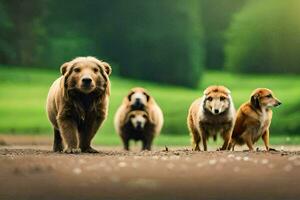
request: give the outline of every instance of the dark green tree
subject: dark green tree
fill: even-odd
[[[46,42],[47,42],[45,25],[43,24],[43,20],[47,12],[47,0],[3,0],[1,5],[4,10],[5,17],[6,31],[4,35],[5,40],[9,45],[6,50],[4,46],[4,51],[9,51],[9,54],[4,62],[8,64],[29,65],[37,65],[43,63],[42,56],[45,52]]]
[[[263,0],[259,1],[251,1],[235,17],[228,31],[228,41],[226,47],[226,65],[227,69],[237,72],[265,72],[288,73],[300,73],[300,59],[299,55],[300,49],[300,26],[299,15],[300,1],[296,0],[287,0],[283,1],[279,0]]]
[[[204,47],[206,52],[205,63],[205,67],[208,69],[223,69],[224,65],[224,54],[225,34],[224,34],[228,27],[231,21],[234,14],[240,10],[245,3],[246,0],[201,0],[201,11],[203,26],[205,32],[204,37]]]
[[[0,2],[0,62],[3,63],[7,63],[11,60],[12,60],[14,56],[13,57],[14,52],[9,40],[10,40],[10,35],[12,31],[13,26],[10,18],[9,17],[5,7],[4,6],[2,2]]]
[[[197,0],[192,0],[187,3],[183,3],[179,0],[155,0],[149,1],[132,0],[128,1],[119,1],[112,6],[113,10],[109,21],[112,25],[110,28],[107,37],[104,41],[104,48],[112,59],[120,65],[120,76],[149,80],[164,83],[181,85],[189,87],[197,87],[199,82],[203,65],[202,34],[199,12],[199,4]]]

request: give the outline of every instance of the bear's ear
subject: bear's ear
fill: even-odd
[[[109,75],[110,75],[112,71],[111,67],[107,62],[103,62],[102,60],[102,64],[104,67],[104,69],[108,76]]]
[[[65,75],[67,71],[69,64],[69,62],[64,63],[60,68],[60,71],[62,75]]]

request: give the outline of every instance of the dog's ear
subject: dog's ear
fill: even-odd
[[[251,97],[251,105],[256,108],[259,108],[260,107],[259,100],[259,94],[255,93],[257,94],[253,94]]]
[[[225,93],[229,96],[231,93],[231,91],[227,88],[224,87],[224,89]]]
[[[124,121],[124,123],[128,123],[132,117],[133,116],[132,112],[128,112],[125,116]]]
[[[71,63],[68,62],[64,63],[62,66],[61,64],[60,71],[63,76],[64,75],[65,75],[68,70],[69,64]]]
[[[104,69],[108,76],[109,75],[110,75],[112,71],[111,67],[107,62],[103,62],[102,60],[102,64],[104,67]]]
[[[128,100],[131,101],[131,98],[134,93],[134,91],[131,91],[127,96]]]
[[[150,95],[146,92],[143,92],[143,93],[146,97],[148,103],[150,99]]]
[[[209,87],[205,89],[203,93],[206,97],[210,92],[211,88],[211,87]]]
[[[147,109],[145,112],[147,113],[147,117],[150,123],[154,124],[154,120],[153,115],[155,114]]]

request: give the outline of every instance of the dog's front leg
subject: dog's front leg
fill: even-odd
[[[231,140],[232,132],[232,128],[228,129],[225,129],[222,134],[222,135],[224,142],[221,148],[219,149],[222,150],[227,150]]]
[[[263,133],[262,138],[264,142],[265,147],[267,151],[278,151],[276,149],[272,148],[269,147],[269,129],[268,129]]]
[[[207,151],[207,139],[209,135],[209,133],[202,127],[200,127],[200,129],[202,140],[204,151]]]

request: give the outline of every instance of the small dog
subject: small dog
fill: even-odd
[[[76,153],[85,152],[92,153],[96,153],[97,151],[91,147],[91,141],[98,129],[106,118],[108,109],[110,90],[110,85],[109,76],[111,73],[111,68],[109,64],[101,61],[93,57],[78,57],[71,61],[66,63],[61,66],[61,72],[62,76],[57,79],[52,85],[48,94],[46,110],[47,108],[48,117],[53,126],[54,132],[54,142],[53,149],[55,152]]]
[[[150,100],[150,96],[148,93],[145,89],[140,87],[135,87],[137,88],[132,88],[130,92],[127,96],[128,106],[129,106],[131,110],[143,110],[147,109],[149,105],[153,103],[152,100],[151,98]]]
[[[227,150],[231,137],[233,126],[234,126],[235,110],[232,99],[230,94],[230,90],[223,86],[211,86],[204,90],[204,96],[194,101],[190,107],[188,116],[187,120],[187,124],[192,137],[193,146],[193,150],[200,151],[200,147],[199,145],[202,139],[204,151],[207,151],[207,141],[209,136],[211,136],[216,140],[217,133],[220,133],[224,140],[224,144],[222,146],[219,150]]]
[[[123,142],[124,148],[125,150],[129,150],[129,141],[131,140],[138,141],[142,141],[142,150],[151,150],[152,142],[155,136],[156,136],[155,132],[156,124],[150,117],[147,112],[139,110],[134,110],[130,112],[123,116],[126,118],[119,118],[117,130]]]
[[[253,144],[257,142],[260,137],[262,137],[267,151],[276,150],[269,147],[269,129],[271,122],[272,116],[272,112],[271,108],[281,105],[281,102],[275,97],[270,89],[264,88],[258,88],[252,92],[250,101],[245,103],[241,105],[237,113],[235,125],[232,136],[232,140],[228,148],[234,150],[235,144],[242,145],[246,143],[250,151],[254,151]]]
[[[120,135],[124,145],[124,150],[129,150],[129,140],[142,140],[143,144],[142,150],[151,150],[152,141],[155,136],[159,135],[163,125],[163,114],[160,108],[152,96],[145,89],[140,87],[135,87],[137,88],[132,88],[127,96],[125,96],[122,103],[118,109],[115,115],[114,124],[116,132]]]

